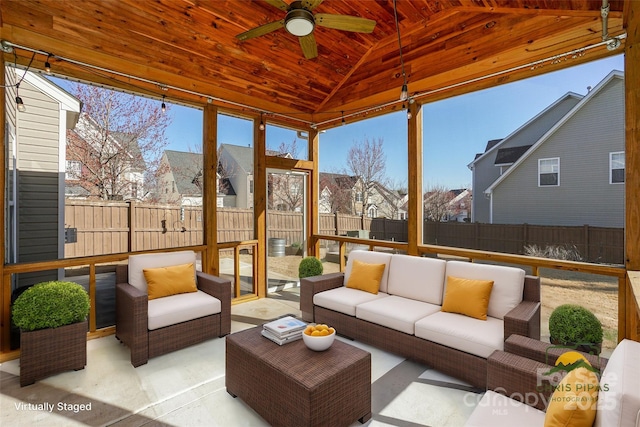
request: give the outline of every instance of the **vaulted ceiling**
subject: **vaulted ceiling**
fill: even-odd
[[[316,25],[314,32],[318,56],[306,60],[298,38],[276,24],[277,30],[241,42],[236,36],[258,26],[284,19],[289,0],[197,0],[0,0],[1,38],[15,47],[14,53],[5,53],[5,62],[27,66],[34,56],[31,68],[43,69],[47,58],[56,73],[194,104],[213,102],[242,111],[277,113],[277,117],[323,124],[347,114],[383,106],[396,109],[403,80],[393,0],[307,0],[314,14],[341,14],[377,21],[372,33],[349,32]],[[397,14],[409,94],[424,102],[585,62],[622,52],[625,43],[615,52],[602,43],[602,0],[397,0]],[[623,35],[623,0],[612,0],[607,20],[609,36]]]

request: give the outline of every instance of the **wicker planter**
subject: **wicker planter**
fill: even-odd
[[[43,329],[32,331],[21,331],[20,378],[20,385],[24,386],[32,384],[36,381],[52,375],[71,370],[80,370],[84,368],[87,360],[86,339],[88,328],[87,320],[51,329]]]

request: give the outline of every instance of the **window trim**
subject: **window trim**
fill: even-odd
[[[621,184],[625,184],[626,166],[625,152],[623,151],[619,151],[615,152],[610,152],[609,155],[609,184],[614,185]],[[613,156],[615,155],[622,155],[622,157],[624,164],[623,169],[622,167],[623,173],[623,180],[614,182],[613,179],[613,170],[614,172],[613,163]],[[616,169],[617,170],[620,168]]]
[[[553,157],[551,158],[542,158],[538,159],[538,187],[542,188],[543,187],[559,187],[560,185],[560,157]],[[541,181],[541,177],[542,173],[541,168],[541,163],[544,161],[549,161],[554,159],[557,163],[557,183],[555,184],[542,184]]]
[[[82,162],[78,160],[66,160],[65,167],[65,180],[73,181],[77,181],[81,179],[82,175]]]

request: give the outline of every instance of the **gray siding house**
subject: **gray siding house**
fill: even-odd
[[[472,192],[471,222],[491,223],[491,202],[489,196],[485,194],[486,190],[512,166],[517,159],[567,114],[582,99],[581,95],[569,92],[503,139],[492,140],[488,142],[484,153],[478,154],[473,162],[468,165],[472,172]]]
[[[524,151],[503,174],[483,190],[490,205],[488,222],[506,224],[562,225],[567,226],[587,225],[605,227],[624,227],[625,116],[624,105],[624,75],[618,71],[613,71],[585,96],[540,137],[530,141],[531,147]]]
[[[160,169],[162,173],[159,183],[159,191],[158,198],[160,203],[197,206],[202,206],[202,175],[203,163],[201,154],[171,150],[165,150],[162,157]]]
[[[15,101],[6,100],[11,146],[9,156],[9,179],[7,215],[7,256],[9,262],[29,262],[64,258],[64,205],[65,151],[66,131],[76,125],[81,107],[80,101],[61,88],[38,74],[7,68],[10,83],[20,81],[19,93],[26,107],[26,111],[15,113]],[[53,280],[59,278],[56,270],[25,275],[21,273],[15,286],[20,287],[46,280]]]

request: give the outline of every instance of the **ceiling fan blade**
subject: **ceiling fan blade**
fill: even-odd
[[[376,21],[364,18],[346,15],[329,14],[319,13],[314,15],[315,17],[316,24],[324,27],[346,31],[366,33],[371,33],[375,27]]]
[[[306,59],[312,59],[318,56],[317,44],[314,36],[312,32],[311,34],[299,38],[301,48]]]
[[[311,11],[321,4],[324,1],[322,0],[303,0],[302,3],[303,7],[310,11]]]
[[[282,0],[265,0],[263,1],[279,9],[286,11],[288,8],[289,7],[287,3],[286,3]]]
[[[269,33],[284,27],[284,20],[278,20],[252,29],[235,36],[240,40],[245,40],[261,36]]]

